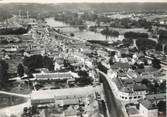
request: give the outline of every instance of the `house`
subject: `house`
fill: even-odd
[[[130,70],[127,71],[127,76],[132,79],[140,79],[140,75],[136,72],[135,71],[130,69]]]
[[[160,111],[158,108],[158,103],[161,101],[166,101],[166,95],[165,93],[163,94],[156,94],[146,95],[145,99],[142,99],[138,101],[138,104],[128,104],[125,106],[127,113],[129,117],[165,117],[165,112]]]
[[[138,110],[136,105],[129,105],[131,104],[125,106],[126,110],[127,113],[129,117],[143,117],[139,112],[139,110]]]
[[[119,62],[117,63],[116,63],[110,66],[111,69],[116,70],[121,69],[127,71],[130,67],[131,69],[131,67],[128,62],[124,63]]]

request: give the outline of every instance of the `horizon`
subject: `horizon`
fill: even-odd
[[[99,1],[95,0],[23,0],[25,1],[21,0],[0,0],[0,4],[2,3],[6,4],[7,3],[19,3],[17,4],[26,3],[35,3],[39,4],[37,3],[42,4],[52,4],[67,3],[167,3],[167,0],[139,0],[141,1],[137,0],[123,0],[125,1],[119,0],[97,0]]]

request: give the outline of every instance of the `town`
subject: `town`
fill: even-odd
[[[166,89],[167,67],[167,9],[154,9],[154,7],[149,10],[122,10],[115,11],[109,10],[109,6],[105,4],[92,4],[82,8],[82,4],[75,4],[79,6],[74,8],[72,4],[60,4],[56,6],[48,4],[6,4],[0,6],[0,96],[0,117],[166,117]],[[155,3],[161,7],[165,7],[166,3],[161,4]],[[106,7],[106,10],[101,9],[98,7]],[[10,8],[5,12],[5,7]],[[115,5],[122,8],[120,4]],[[150,7],[148,2],[147,7]],[[62,9],[65,7],[69,9]]]

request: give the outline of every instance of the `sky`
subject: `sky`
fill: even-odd
[[[78,3],[83,2],[89,2],[87,3],[92,2],[98,2],[96,3],[103,2],[112,2],[110,3],[115,2],[167,2],[167,0],[0,0],[0,3],[67,3],[74,2]]]

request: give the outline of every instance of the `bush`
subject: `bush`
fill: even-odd
[[[54,68],[53,62],[52,58],[48,58],[50,57],[44,56],[44,57],[40,55],[34,55],[30,57],[25,57],[23,61],[23,64],[28,67],[29,70],[32,71],[37,68],[46,68],[50,70],[53,70]]]
[[[167,38],[167,31],[165,30],[159,30],[158,35],[159,33],[159,39],[161,40],[162,38],[162,40]]]
[[[109,30],[108,27],[107,28],[101,31],[101,34],[108,36],[118,37],[119,36],[119,32],[114,30]]]
[[[0,35],[10,35],[8,34],[15,35],[19,35],[27,33],[28,30],[22,27],[18,28],[7,28],[3,29],[5,28],[1,29],[0,30]]]
[[[159,42],[156,46],[156,50],[158,51],[162,51],[162,44],[159,44]]]
[[[152,64],[154,68],[160,69],[161,67],[160,62],[161,61],[155,58],[152,60]]]
[[[0,85],[4,84],[7,80],[8,82],[8,65],[5,61],[1,60],[0,61]]]
[[[146,39],[138,39],[136,42],[136,43],[138,47],[138,49],[143,51],[149,49],[155,49],[156,45],[156,42],[152,40]]]
[[[144,38],[148,38],[148,34],[146,33],[132,32],[126,32],[124,35],[125,38],[134,39]]]

